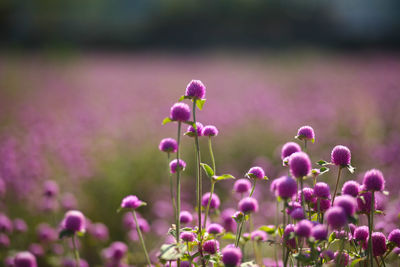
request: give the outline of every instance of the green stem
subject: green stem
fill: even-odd
[[[336,184],[334,194],[333,194],[331,206],[333,206],[333,205],[337,191],[340,178],[341,174],[342,167],[339,167],[339,168]]]
[[[249,196],[251,197],[253,194],[255,190],[256,183],[257,179],[255,178],[253,178],[253,183],[251,191]]]
[[[386,267],[385,260],[383,256],[381,256],[381,260],[384,267]]]
[[[235,247],[238,247],[241,235],[244,222],[244,218],[237,226],[237,230],[235,243]]]
[[[285,253],[285,249],[287,244],[286,245],[286,241],[287,241],[285,236],[283,233],[282,251],[282,255],[284,264],[284,267],[288,266],[287,265],[287,259],[289,255],[289,248],[287,248],[287,253]],[[283,210],[283,224],[282,229],[283,227],[283,232],[284,232],[286,225],[286,211],[287,201],[288,200],[284,199]]]
[[[212,199],[213,191],[214,193],[215,181],[213,180],[211,180],[211,189],[210,194],[206,208],[204,219],[203,226],[204,229],[206,226],[206,224],[207,220],[210,207],[210,206]]]
[[[317,201],[317,221],[321,223],[322,223],[320,220],[320,198],[318,198]]]
[[[170,194],[171,200],[173,207],[174,217],[176,223],[177,218],[176,203],[174,195],[173,184],[172,174],[168,168],[169,177],[170,189]],[[168,163],[167,165],[169,168],[170,158],[170,154],[168,151],[167,156]]]
[[[302,201],[302,208],[305,213],[305,209],[304,204],[305,206],[305,200],[303,190],[303,178],[305,177],[300,177],[302,178],[298,178],[300,179],[300,184],[301,188],[300,190],[302,199],[301,203]]]
[[[213,171],[215,176],[216,174],[216,167],[215,160],[212,147],[212,143],[211,138],[213,137],[209,136],[208,142],[210,155],[212,161]]]
[[[176,158],[177,162],[176,177],[177,177],[176,186],[176,214],[175,218],[176,222],[176,243],[179,244],[180,238],[180,221],[181,201],[181,197],[180,170],[180,143],[181,127],[181,123],[179,120],[178,124],[177,137],[177,149]],[[180,259],[178,259],[177,262],[178,267],[180,267]]]
[[[277,235],[275,235],[275,242],[276,242],[274,246],[274,254],[276,266],[278,266],[279,262],[278,261],[278,252],[277,245],[278,247],[277,243],[278,243]],[[280,202],[276,201],[276,207],[275,224],[275,229],[278,229],[278,225],[279,211],[279,203]]]
[[[308,153],[307,152],[307,139],[304,139],[304,152]]]
[[[136,212],[134,211],[133,210],[134,221],[135,219],[136,228],[141,244],[143,248],[146,259],[147,262],[149,267],[151,267],[151,263],[145,244],[144,239],[141,232],[139,224],[137,220]]]
[[[373,221],[374,217],[375,199],[375,193],[373,190],[371,193],[371,210],[369,216],[370,217],[369,222],[369,235],[368,246],[370,255],[370,259],[371,267],[373,267],[373,257],[372,238],[373,227],[374,223]]]
[[[260,266],[262,266],[262,258],[259,251],[258,242],[257,240],[253,240],[253,245],[254,253],[256,261],[256,263]],[[254,227],[251,214],[249,214],[249,221],[250,233],[253,232],[254,228]]]
[[[75,233],[73,236],[72,234],[72,239],[74,254],[76,262],[76,265],[79,266],[80,266],[80,259],[79,252],[77,248],[76,242],[76,238]]]

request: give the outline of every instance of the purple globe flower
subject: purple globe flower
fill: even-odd
[[[103,254],[106,259],[111,260],[117,262],[121,260],[124,257],[128,250],[128,248],[126,244],[122,242],[118,241],[114,242],[109,246],[109,247],[104,250]]]
[[[209,136],[207,137],[217,136],[219,132],[217,128],[215,126],[211,125],[206,125],[208,126],[203,127],[202,132],[202,136]]]
[[[372,194],[371,192],[365,192],[361,194],[357,198],[357,211],[360,213],[369,214],[371,210]],[[375,204],[374,205],[376,209],[376,198],[375,200]]]
[[[258,210],[258,201],[254,198],[250,197],[246,197],[241,200],[238,205],[238,209],[242,212],[246,214],[248,213],[257,212]]]
[[[288,203],[288,206],[286,210],[286,213],[290,215],[293,211],[299,208],[302,208],[301,204],[299,202],[295,201],[292,201]]]
[[[4,180],[0,178],[0,198],[4,197],[6,193],[6,186]]]
[[[289,142],[285,144],[284,144],[281,151],[281,159],[283,160],[291,155],[296,152],[300,152],[301,150],[301,146],[294,142]]]
[[[367,240],[369,236],[369,228],[366,226],[358,226],[354,231],[354,238],[359,241],[367,241]]]
[[[346,225],[347,223],[347,216],[343,208],[339,207],[332,207],[327,210],[326,215],[327,223],[334,229],[339,229]]]
[[[311,188],[305,187],[307,188],[303,188],[303,191],[299,191],[298,193],[300,202],[301,204],[303,197],[304,194],[304,199],[306,203],[313,203],[315,199],[314,194],[314,190]]]
[[[176,173],[178,164],[177,165],[177,160],[175,159],[171,161],[169,165],[170,167],[170,172],[172,173]],[[186,162],[181,159],[179,159],[179,167],[180,167],[179,169],[180,171],[184,171],[186,167]]]
[[[350,195],[354,197],[357,197],[360,191],[360,184],[355,181],[351,180],[344,183],[342,189],[342,195]]]
[[[320,255],[320,257],[324,258],[326,261],[330,261],[330,260],[334,259],[334,252],[330,250],[327,250],[323,251]]]
[[[313,227],[313,225],[310,221],[306,220],[302,220],[298,222],[295,227],[295,234],[300,237],[304,237],[307,238],[311,235],[311,231]]]
[[[4,267],[15,267],[14,262],[14,257],[10,256],[9,256],[5,258],[4,261]]]
[[[325,240],[327,239],[328,231],[327,227],[324,225],[320,224],[315,226],[314,226],[311,231],[311,236],[316,240],[320,241]]]
[[[256,167],[249,168],[251,169],[247,172],[247,176],[251,177],[249,178],[264,179],[265,175],[265,174],[264,170],[260,167],[256,166]]]
[[[199,137],[202,136],[203,124],[199,122],[196,122],[197,134]],[[191,125],[189,125],[187,129],[187,133],[191,133],[190,134],[189,136],[193,136],[194,137],[196,133],[196,132],[193,126]]]
[[[159,145],[159,150],[165,152],[169,153],[173,153],[177,152],[178,145],[176,140],[172,138],[165,138],[163,139],[162,139]]]
[[[64,193],[61,199],[61,204],[64,209],[67,210],[75,209],[77,206],[77,201],[74,195],[70,193]]]
[[[290,212],[290,216],[295,220],[302,220],[306,217],[305,216],[303,209],[300,207],[301,208],[297,208]]]
[[[323,198],[319,198],[314,201],[313,210],[316,211],[317,211],[318,207],[318,199],[320,203],[320,212],[324,212],[328,210],[331,206],[331,201],[332,200]]]
[[[388,239],[389,241],[394,243],[398,247],[400,247],[400,229],[395,229],[391,231],[388,237]]]
[[[337,266],[347,266],[349,263],[350,257],[347,253],[343,252],[339,254],[339,252],[335,252],[334,257],[334,262],[335,262]]]
[[[254,231],[250,234],[251,240],[258,241],[265,241],[269,238],[268,237],[267,233],[261,230],[256,230]]]
[[[370,191],[381,191],[384,189],[385,181],[384,177],[381,171],[380,171],[376,169],[372,169],[372,170],[367,171],[364,176],[363,183],[365,190]]]
[[[57,234],[55,230],[49,224],[45,223],[42,223],[37,226],[37,231],[36,231],[38,238],[39,241],[42,242],[46,243],[48,242],[52,242],[56,240],[57,240]]]
[[[188,105],[183,103],[176,103],[171,107],[170,114],[170,118],[175,121],[179,121],[184,122],[189,120],[190,118],[190,109]]]
[[[42,245],[37,243],[33,243],[29,245],[29,250],[31,253],[37,257],[40,257],[44,255],[45,253],[44,249]]]
[[[356,210],[357,204],[357,203],[356,199],[351,196],[347,195],[344,195],[336,197],[334,204],[334,206],[342,207],[348,217],[353,216]]]
[[[242,258],[242,253],[240,249],[240,248],[233,247],[231,246],[226,246],[222,251],[222,261],[225,265],[227,267],[235,267],[240,265]]]
[[[232,218],[233,214],[234,216],[235,210],[231,208],[229,208],[222,211],[221,216],[222,223],[225,230],[229,232],[231,232],[235,231],[236,227],[236,223],[234,219]]]
[[[219,242],[217,240],[211,239],[213,240],[208,240],[203,243],[203,250],[207,253],[212,255],[218,252],[219,248]]]
[[[180,222],[183,224],[187,224],[191,222],[192,222],[193,218],[192,214],[190,212],[186,211],[181,211],[180,216]]]
[[[187,96],[191,98],[201,99],[205,98],[206,90],[206,88],[204,84],[199,80],[194,80],[190,81],[186,88],[185,96]]]
[[[351,158],[351,153],[349,149],[345,146],[341,145],[338,145],[334,147],[331,153],[331,162],[338,166],[344,167],[350,164]]]
[[[273,180],[270,185],[270,189],[271,193],[274,193],[276,197],[277,195],[278,197],[277,191],[277,187],[280,180],[280,178],[277,178]]]
[[[288,224],[285,228],[283,235],[283,238],[287,246],[291,248],[296,248],[296,239],[295,237],[291,237],[291,233],[293,233],[295,232],[295,228],[293,224]]]
[[[289,158],[289,165],[291,174],[296,178],[301,178],[306,176],[310,173],[311,169],[311,162],[307,154],[303,152],[294,152]]]
[[[6,234],[2,233],[0,233],[0,249],[3,248],[8,248],[10,244],[10,240],[8,236]]]
[[[329,185],[323,182],[319,182],[315,184],[314,189],[314,196],[318,198],[322,198],[329,199],[331,197],[330,192],[330,190]]]
[[[13,229],[13,225],[12,222],[5,214],[1,213],[0,214],[0,232],[4,232],[9,234],[12,233]]]
[[[210,203],[210,208],[213,209],[218,209],[220,205],[220,200],[218,196],[214,193],[213,192],[212,197]],[[201,202],[203,207],[207,207],[208,202],[210,197],[210,192],[206,192],[202,197],[202,202]]]
[[[133,195],[129,195],[124,198],[123,199],[121,203],[121,208],[132,209],[136,209],[146,204],[143,201],[139,200],[137,196]]]
[[[70,231],[75,232],[84,232],[86,226],[85,217],[82,213],[82,212],[75,210],[71,210],[66,213],[64,217],[63,224],[63,228]]]
[[[45,181],[44,186],[44,195],[47,197],[54,197],[58,194],[59,190],[59,186],[58,185],[55,181],[51,180],[47,180],[49,181]]]
[[[17,218],[15,219],[14,219],[13,223],[15,231],[19,233],[23,233],[27,231],[27,226],[26,222],[23,219]]]
[[[301,140],[309,140],[313,142],[315,139],[315,134],[313,128],[309,126],[303,126],[298,129],[297,138]]]
[[[224,229],[220,224],[216,223],[213,223],[209,225],[208,224],[207,231],[210,234],[218,234],[222,233]]]
[[[281,198],[286,199],[291,198],[296,195],[297,191],[297,185],[296,181],[292,178],[288,176],[286,176],[279,178],[277,185],[277,193]]]
[[[385,253],[387,249],[386,242],[386,238],[384,234],[380,232],[373,232],[372,235],[372,245],[373,255],[376,257],[383,256]]]
[[[241,194],[249,192],[251,188],[251,182],[247,179],[238,179],[234,184],[234,191]]]
[[[195,238],[195,234],[193,232],[185,231],[181,233],[180,238],[185,242],[194,242]]]
[[[37,264],[35,256],[31,253],[26,251],[22,252],[20,252],[15,255],[14,261],[15,267],[37,267]]]
[[[107,241],[109,237],[109,232],[107,226],[102,223],[95,223],[91,225],[89,229],[90,229],[90,234],[96,239],[100,241]]]

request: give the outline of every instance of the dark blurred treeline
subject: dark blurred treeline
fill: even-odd
[[[131,49],[147,47],[191,48],[215,46],[244,47],[288,47],[302,45],[314,45],[334,47],[369,47],[380,46],[397,48],[400,43],[400,0],[337,0],[333,1],[315,0],[182,0],[0,0],[0,27],[1,33],[0,44],[4,47],[33,48],[62,45],[82,47],[117,48]]]

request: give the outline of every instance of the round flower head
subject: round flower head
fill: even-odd
[[[339,207],[331,207],[331,208],[327,210],[326,215],[327,223],[334,229],[339,229],[347,224],[347,216],[343,208]]]
[[[8,236],[6,234],[2,233],[0,233],[0,249],[3,248],[8,248],[10,244],[10,240]]]
[[[343,252],[342,253],[336,252],[335,251],[334,258],[335,264],[338,266],[347,266],[349,263],[350,257],[347,253]]]
[[[277,190],[278,184],[280,180],[280,178],[277,178],[273,180],[270,185],[270,189],[271,193],[274,193],[276,197],[277,195],[278,197]]]
[[[297,192],[297,185],[296,181],[292,178],[288,176],[280,177],[277,185],[277,193],[280,197],[285,199],[292,198]]]
[[[46,223],[42,223],[37,226],[37,232],[38,240],[41,242],[51,242],[57,240],[57,234],[55,230],[49,225]]]
[[[257,212],[258,210],[258,201],[254,198],[250,197],[246,197],[239,202],[238,206],[240,211],[246,214],[247,213]]]
[[[224,229],[221,225],[216,223],[214,223],[210,224],[207,228],[207,232],[210,234],[218,234],[222,233]]]
[[[327,227],[324,225],[320,224],[315,226],[314,226],[311,231],[311,236],[316,240],[320,241],[325,240],[327,239],[328,231]]]
[[[221,217],[222,222],[223,226],[226,231],[231,232],[235,231],[236,227],[236,223],[234,219],[231,217],[234,215],[235,211],[234,209],[229,208],[222,211],[220,218]]]
[[[217,136],[219,132],[217,128],[215,126],[211,125],[206,125],[208,126],[203,127],[202,131],[202,135],[205,136]]]
[[[25,251],[26,252],[21,252],[17,253],[14,259],[14,263],[15,267],[37,267],[37,264],[35,256],[29,252]]]
[[[185,231],[181,233],[180,238],[185,242],[193,242],[195,239],[195,234],[193,232]]]
[[[306,238],[310,236],[313,225],[310,221],[306,220],[302,220],[298,222],[295,227],[295,234],[300,237],[306,237]]]
[[[238,179],[234,184],[234,191],[237,193],[246,193],[250,191],[251,187],[251,182],[247,179]]]
[[[293,224],[288,224],[285,228],[283,235],[283,239],[286,241],[286,245],[291,248],[295,248],[296,246],[296,239],[295,237],[291,237],[291,233],[293,233],[295,232],[295,228]]]
[[[295,220],[302,220],[306,217],[305,216],[304,212],[302,208],[298,208],[294,209],[294,210],[290,212],[290,216]]]
[[[6,193],[6,186],[4,180],[0,178],[0,198],[4,197],[4,196]]]
[[[58,185],[55,181],[51,180],[47,180],[49,181],[45,181],[44,186],[44,195],[47,197],[53,197],[57,195],[59,191],[59,189]]]
[[[13,230],[13,226],[12,222],[5,214],[1,213],[0,213],[0,232],[11,233]]]
[[[304,195],[304,199],[306,203],[312,203],[314,200],[315,199],[314,194],[314,190],[311,188],[305,187],[307,188],[303,188],[303,191],[299,191],[298,193],[300,202],[300,204],[303,198],[302,195]]]
[[[384,234],[380,232],[373,232],[372,235],[372,246],[373,254],[376,258],[385,254],[387,248],[386,245],[386,238]]]
[[[129,196],[124,197],[121,203],[121,208],[132,209],[136,209],[144,205],[144,202],[138,199],[137,196],[133,195],[129,195]]]
[[[360,184],[355,181],[351,180],[344,183],[342,189],[342,195],[350,195],[354,197],[357,197],[359,193],[360,189]]]
[[[124,257],[128,250],[128,248],[126,244],[122,242],[118,241],[117,241],[115,242],[114,242],[106,249],[104,254],[107,259],[115,261],[119,261]]]
[[[334,204],[334,206],[342,207],[348,217],[353,216],[356,210],[357,204],[357,203],[356,199],[351,196],[347,195],[344,195],[336,197]]]
[[[207,253],[212,255],[218,252],[219,248],[219,242],[217,240],[211,239],[212,240],[205,241],[203,244],[203,250]]]
[[[322,198],[318,198],[317,200],[316,198],[314,202],[313,203],[313,210],[316,211],[318,210],[318,201],[319,199],[320,204],[320,212],[324,212],[328,210],[331,206],[331,200],[329,199]]]
[[[199,80],[194,80],[190,81],[186,88],[185,96],[187,96],[193,98],[201,99],[205,98],[206,90],[206,88],[204,84]]]
[[[370,191],[381,191],[384,189],[385,181],[384,177],[381,171],[380,171],[376,169],[372,169],[372,170],[367,171],[364,176],[363,184],[365,188],[365,190]]]
[[[188,121],[190,118],[190,109],[188,105],[183,103],[176,103],[171,107],[170,114],[170,118],[175,121],[182,121],[180,122]]]
[[[61,204],[64,209],[67,210],[75,209],[77,206],[77,201],[74,195],[70,193],[64,193],[61,199]]]
[[[178,145],[176,140],[172,138],[165,138],[163,139],[162,139],[159,145],[159,150],[165,152],[169,153],[173,153],[177,152]]]
[[[334,259],[334,252],[330,250],[324,250],[320,255],[320,257],[326,259],[324,260],[329,261],[333,259]]]
[[[197,134],[199,137],[202,136],[203,124],[199,122],[196,122]],[[187,133],[185,134],[189,133],[190,135],[188,136],[192,136],[194,137],[196,133],[196,131],[192,125],[189,125],[187,129]]]
[[[187,224],[191,222],[192,222],[193,218],[192,214],[190,212],[186,211],[181,211],[180,214],[180,222],[183,224]]]
[[[368,239],[369,233],[369,228],[366,226],[358,226],[354,231],[354,238],[359,241],[366,241]]]
[[[23,233],[27,231],[27,226],[26,222],[23,219],[17,218],[13,221],[14,228],[16,232]]]
[[[289,142],[285,144],[284,144],[281,151],[281,158],[282,160],[296,152],[300,152],[301,150],[301,146],[294,142]]]
[[[295,201],[292,201],[288,203],[288,206],[286,210],[286,213],[290,215],[295,209],[302,208],[301,204],[299,202]]]
[[[389,241],[394,243],[398,247],[400,247],[400,229],[395,229],[389,234],[388,239]]]
[[[75,232],[84,232],[85,230],[85,218],[82,212],[76,210],[73,210],[69,211],[65,214],[63,222],[63,228],[70,231]]]
[[[235,267],[240,265],[242,258],[242,253],[240,249],[232,246],[226,246],[222,251],[222,261],[225,265],[227,267]]]
[[[361,194],[357,198],[357,211],[361,213],[369,214],[371,210],[372,194],[371,192],[365,192]],[[374,206],[376,207],[376,198]]]
[[[95,223],[91,225],[90,230],[90,234],[95,238],[100,241],[107,241],[109,237],[109,232],[107,226],[102,223]]]
[[[212,197],[210,203],[210,208],[213,209],[218,209],[220,205],[220,200],[218,196],[214,193],[213,192]],[[210,192],[206,192],[202,197],[202,202],[201,202],[203,207],[207,207],[208,202],[210,197]]]
[[[33,243],[29,245],[29,250],[34,256],[39,257],[43,256],[45,253],[43,246],[37,243]]]
[[[311,162],[307,154],[303,152],[294,152],[289,158],[289,165],[291,174],[296,178],[301,178],[306,176],[310,173],[311,169]]]
[[[309,140],[313,142],[315,139],[315,134],[313,128],[309,126],[303,126],[298,129],[297,138],[301,140]]]
[[[338,166],[344,167],[350,164],[351,158],[351,153],[348,147],[342,145],[338,145],[334,147],[331,153],[331,162]]]
[[[14,262],[14,257],[10,256],[9,256],[5,258],[4,261],[4,267],[15,267]]]
[[[178,164],[177,163],[177,159],[175,159],[171,161],[169,165],[170,167],[170,172],[172,173],[176,173]],[[185,170],[186,166],[186,162],[181,159],[179,159],[179,163],[180,171],[181,171]]]
[[[319,182],[315,184],[314,189],[314,196],[318,198],[323,198],[327,199],[330,198],[330,190],[329,185],[323,182]]]
[[[250,234],[251,240],[260,241],[265,241],[269,238],[268,237],[267,233],[261,230],[256,230],[254,231]]]
[[[265,177],[265,173],[263,169],[260,167],[256,167],[258,166],[254,167],[250,168],[251,169],[247,172],[247,176],[251,177],[249,178],[263,179]]]

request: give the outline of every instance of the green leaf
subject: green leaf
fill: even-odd
[[[249,178],[253,179],[257,179],[259,178],[255,175],[251,173],[247,173],[246,176]]]
[[[208,165],[204,163],[200,163],[200,164],[205,172],[206,172],[207,176],[211,178],[214,176],[214,172],[212,168]]]
[[[269,179],[266,175],[265,177],[264,175],[263,180],[269,180]]]
[[[274,234],[276,229],[275,230],[275,226],[271,225],[264,225],[260,227],[259,226],[259,230],[261,230],[269,234]]]
[[[280,227],[279,226],[278,231],[279,234],[282,238],[284,231],[284,229]]]
[[[334,232],[332,232],[329,237],[328,240],[329,243],[333,242],[336,238],[336,233]]]
[[[354,167],[349,164],[349,165],[346,166],[346,168],[347,168],[349,172],[353,174],[355,171],[355,167]]]
[[[322,169],[321,167],[319,171],[321,172],[319,173],[320,175],[329,171],[329,168],[325,167],[322,167]]]
[[[61,239],[65,237],[72,237],[74,235],[74,231],[69,230],[65,229],[63,230],[59,233],[59,239]]]
[[[229,233],[225,233],[222,237],[223,240],[235,240],[236,238],[236,237],[233,233],[227,232]]]
[[[316,163],[316,164],[321,166],[330,165],[330,163],[326,161],[322,160],[321,160],[317,162]]]
[[[217,180],[217,181],[229,179],[236,179],[235,177],[230,174],[223,174],[219,176],[213,176],[213,179]]]
[[[315,143],[315,138],[312,138],[311,141],[313,143]]]
[[[188,98],[184,95],[182,95],[178,100],[179,102],[185,100],[183,99],[187,99]]]
[[[363,258],[358,258],[353,260],[351,263],[350,267],[355,267],[357,263],[358,263],[365,260],[367,258],[365,257],[361,257]]]
[[[196,134],[190,131],[184,133],[185,136],[194,137],[196,136]]]
[[[173,120],[171,118],[167,117],[162,121],[162,125],[164,125],[168,123],[173,122]]]
[[[381,210],[375,210],[375,214],[385,215],[385,213]]]
[[[182,123],[192,126],[195,130],[196,128],[196,124],[192,121],[185,121]]]
[[[200,111],[201,110],[202,110],[204,105],[206,101],[206,99],[199,99],[196,101],[196,105]]]
[[[184,244],[165,244],[161,246],[159,258],[167,261],[176,260],[184,256],[184,255],[186,251],[186,245]]]

